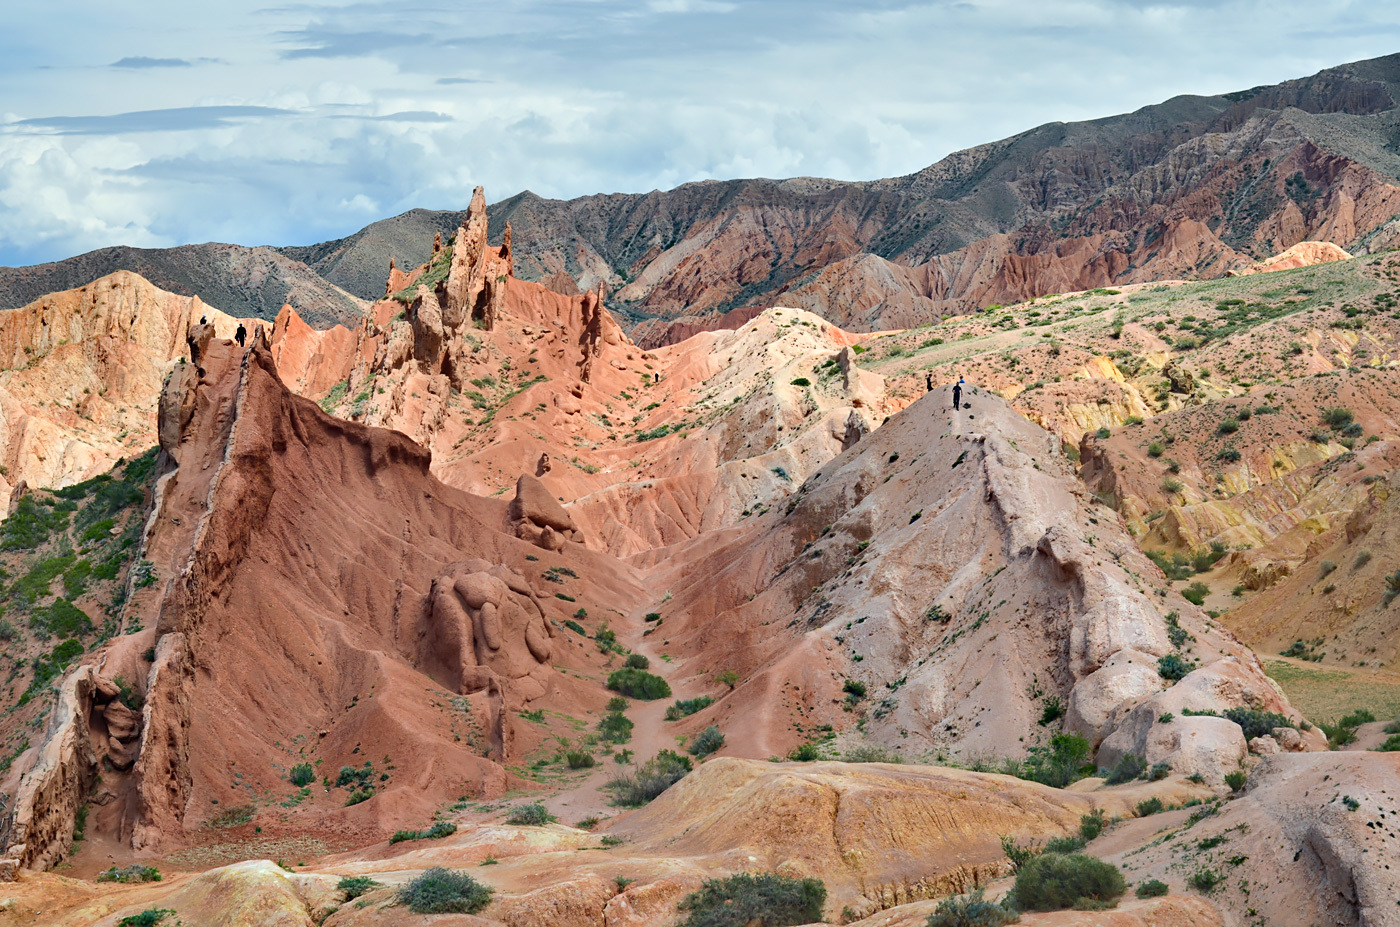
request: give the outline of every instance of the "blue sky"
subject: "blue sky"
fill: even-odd
[[[800,0],[476,0],[334,3],[167,2],[96,3],[83,0],[7,10],[0,38],[0,265],[53,260],[112,244],[163,246],[202,241],[293,244],[332,238],[412,207],[462,208],[478,183],[494,201],[528,188],[546,197],[657,189],[705,178],[813,175],[864,180],[912,172],[954,151],[1044,123],[1115,115],[1183,93],[1219,93],[1306,75],[1328,66],[1400,51],[1400,5],[1370,2],[1141,2],[1134,0],[936,2]]]

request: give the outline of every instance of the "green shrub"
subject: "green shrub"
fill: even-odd
[[[1354,421],[1354,415],[1351,410],[1343,407],[1329,407],[1322,410],[1321,417],[1323,422],[1334,430],[1341,430]]]
[[[630,741],[635,723],[620,712],[611,712],[599,721],[598,726],[599,735],[604,741],[614,744],[624,744]]]
[[[1205,599],[1210,594],[1210,588],[1204,583],[1198,581],[1190,584],[1186,589],[1182,590],[1182,597],[1193,604],[1198,606],[1202,605]]]
[[[399,830],[390,839],[391,844],[413,840],[434,839],[449,836],[457,831],[457,827],[455,823],[444,821],[437,821],[429,828],[415,831],[407,830]]]
[[[814,878],[796,879],[774,873],[740,873],[726,878],[706,880],[698,891],[691,893],[679,903],[679,909],[689,914],[679,927],[786,927],[822,921],[827,892],[822,881]]]
[[[1342,725],[1353,727],[1358,727],[1363,724],[1372,723],[1376,720],[1374,713],[1368,709],[1362,708],[1342,717],[1338,723]]]
[[[517,806],[506,816],[505,823],[517,826],[542,826],[553,822],[558,819],[548,812],[542,804],[536,803]]]
[[[348,876],[340,879],[336,886],[338,890],[344,893],[347,901],[352,900],[381,887],[382,884],[367,876]]]
[[[1081,816],[1079,828],[1080,834],[1086,842],[1096,839],[1103,831],[1107,823],[1103,809],[1096,808],[1089,813]]]
[[[867,694],[867,687],[865,683],[854,679],[848,679],[844,681],[843,690],[846,694],[850,695],[857,699],[864,698]]]
[[[607,683],[607,688],[630,698],[641,700],[652,700],[669,697],[672,693],[669,685],[664,679],[634,667],[625,667],[610,674]]]
[[[625,667],[641,670],[645,670],[649,669],[649,660],[645,655],[634,653],[627,656],[625,663]]]
[[[1057,788],[1062,788],[1094,771],[1088,762],[1091,752],[1089,742],[1081,736],[1067,733],[1053,735],[1048,746],[1031,748],[1028,758],[1021,765],[1019,776]]]
[[[800,387],[806,387],[810,386],[810,379],[803,377],[796,377],[791,382],[792,385]]]
[[[41,634],[62,637],[74,637],[90,633],[93,628],[90,620],[86,614],[65,598],[59,598],[49,605],[35,610],[30,622]]]
[[[691,770],[692,766],[688,758],[670,750],[663,750],[632,773],[622,773],[603,786],[613,792],[615,804],[627,807],[638,807],[652,801]]]
[[[1137,779],[1146,771],[1147,765],[1143,757],[1131,753],[1123,756],[1106,777],[1107,784],[1112,785],[1120,784]]]
[[[1038,844],[1021,845],[1015,838],[1008,835],[1004,835],[999,838],[1002,850],[1012,865],[1013,871],[1018,871],[1041,853],[1042,849]]]
[[[117,922],[119,927],[156,927],[165,921],[165,919],[176,915],[176,911],[172,909],[165,909],[149,908],[137,914],[124,917]]]
[[[986,901],[983,896],[983,889],[979,888],[969,894],[943,899],[927,920],[925,927],[1001,927],[1018,922],[1019,915],[997,903]]]
[[[303,787],[310,785],[315,779],[314,767],[309,763],[300,763],[292,766],[289,772],[289,780],[294,786]]]
[[[434,867],[425,871],[402,888],[399,894],[400,901],[415,913],[424,914],[449,913],[477,913],[490,902],[493,889],[473,879],[469,874],[440,867]]]
[[[724,745],[725,737],[718,727],[714,725],[710,725],[698,734],[692,741],[688,748],[690,754],[698,758],[703,758],[717,751]]]
[[[647,622],[659,622],[662,617],[660,613],[652,612],[646,614],[644,620]]]
[[[1400,752],[1400,734],[1391,734],[1380,746],[1375,749],[1379,752]]]
[[[579,769],[590,768],[596,765],[596,761],[592,754],[586,751],[566,751],[565,756],[566,765],[571,769],[575,770]]]
[[[1239,792],[1245,787],[1248,777],[1247,773],[1241,770],[1234,770],[1224,776],[1225,782],[1232,792]]]
[[[1076,853],[1084,848],[1086,840],[1079,836],[1065,836],[1050,839],[1044,845],[1043,852],[1048,853],[1069,854]]]
[[[1228,709],[1222,713],[1223,717],[1239,725],[1242,729],[1246,742],[1256,737],[1271,735],[1275,728],[1284,727],[1292,728],[1296,727],[1295,723],[1284,715],[1253,709],[1236,707]]]
[[[122,868],[112,867],[97,876],[97,882],[140,883],[162,881],[162,875],[157,867],[136,864]]]
[[[17,504],[14,511],[0,525],[0,551],[32,550],[46,542],[53,533],[67,527],[69,516],[68,511],[62,511],[39,504],[32,495],[24,495]]]
[[[360,788],[352,791],[347,798],[345,803],[345,807],[349,807],[366,801],[374,797],[374,791],[370,788]]]
[[[1143,898],[1161,897],[1169,894],[1169,886],[1162,881],[1153,879],[1139,883],[1135,891],[1136,897]]]
[[[1223,881],[1223,877],[1211,869],[1201,868],[1187,878],[1187,883],[1193,888],[1205,894],[1211,893]]]
[[[1217,430],[1219,434],[1230,434],[1238,431],[1240,426],[1239,421],[1235,418],[1231,417],[1223,420],[1219,423]]]
[[[242,805],[228,808],[212,818],[209,823],[214,827],[225,828],[231,828],[241,826],[251,821],[255,814],[255,808],[251,805]]]
[[[1172,682],[1180,681],[1194,669],[1194,664],[1182,658],[1179,654],[1173,653],[1159,658],[1158,665],[1158,673],[1162,678]]]
[[[859,763],[869,763],[873,762],[899,764],[903,762],[901,757],[895,752],[883,746],[876,744],[860,744],[843,752],[841,758],[844,762]]]
[[[666,721],[676,721],[702,710],[712,704],[714,700],[711,696],[701,696],[696,698],[679,700],[667,709],[665,716]]]
[[[1039,724],[1046,727],[1065,715],[1066,708],[1062,699],[1057,695],[1049,695],[1044,699]]]
[[[625,712],[630,706],[626,699],[619,696],[611,697],[605,709],[609,712]]]
[[[1018,872],[1010,898],[1020,910],[1047,911],[1086,906],[1111,906],[1126,890],[1126,882],[1117,867],[1090,856],[1079,854],[1066,855],[1046,853],[1031,861]]]
[[[1139,802],[1136,806],[1136,812],[1138,817],[1144,817],[1153,815],[1161,812],[1166,809],[1161,799],[1157,797],[1152,798]]]
[[[1147,451],[1148,455],[1153,458],[1160,458],[1165,451],[1165,445],[1159,441],[1154,441],[1149,444]]]

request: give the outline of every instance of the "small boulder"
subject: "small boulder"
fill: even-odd
[[[1190,394],[1194,392],[1196,385],[1193,374],[1182,364],[1174,358],[1163,368],[1163,374],[1170,381],[1171,393]]]
[[[1255,755],[1264,756],[1276,755],[1282,752],[1279,743],[1271,736],[1265,735],[1253,738],[1248,742],[1249,751]]]

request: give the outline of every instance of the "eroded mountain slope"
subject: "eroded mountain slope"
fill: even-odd
[[[221,338],[230,338],[240,321],[206,306],[198,297],[182,297],[161,290],[134,274],[121,271],[77,289],[49,294],[19,309],[0,310],[0,495],[6,498],[20,482],[32,487],[60,487],[107,472],[119,458],[140,454],[155,443],[156,404],[163,380],[175,359],[189,356],[188,335],[205,316]]]
[[[693,723],[717,718],[741,733],[741,751],[759,755],[781,752],[826,730],[851,728],[853,705],[865,734],[910,755],[1016,756],[1048,737],[1046,702],[1064,706],[1066,728],[1088,737],[1104,765],[1129,752],[1216,780],[1245,754],[1238,727],[1219,718],[1168,717],[1183,707],[1218,710],[1242,706],[1290,715],[1286,701],[1247,648],[1216,622],[1171,592],[1112,511],[1081,489],[1056,440],[981,390],[965,397],[972,408],[953,412],[944,388],[918,401],[809,478],[784,508],[770,511],[737,540],[698,540],[653,570],[654,588],[667,588],[671,597],[656,604],[665,651],[686,657],[681,673],[710,674],[728,666],[744,682]],[[1163,665],[1168,658],[1184,660],[1191,672],[1174,685]],[[842,699],[844,678],[859,680],[870,701]]]

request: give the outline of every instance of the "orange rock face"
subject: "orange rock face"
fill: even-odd
[[[1296,244],[1276,255],[1237,271],[1238,275],[1247,275],[1280,271],[1349,259],[1353,256],[1331,242],[1304,241]]]
[[[506,503],[472,497],[443,486],[428,473],[428,453],[401,435],[333,419],[282,386],[270,352],[214,344],[196,391],[195,411],[172,454],[178,467],[164,488],[150,547],[162,574],[174,577],[151,605],[159,639],[147,697],[147,722],[133,776],[139,802],[124,830],[139,849],[177,846],[239,795],[222,770],[237,768],[253,781],[268,781],[268,771],[312,756],[330,770],[372,762],[375,776],[364,785],[375,797],[345,815],[338,800],[301,816],[368,838],[392,820],[459,794],[495,796],[518,782],[504,767],[519,756],[517,709],[599,697],[553,667],[588,667],[588,652],[555,644],[556,624],[567,611],[532,589],[527,553],[540,549],[510,533]],[[633,592],[629,574],[593,565],[598,556],[576,545],[550,562],[573,565],[602,603]],[[453,704],[454,722],[422,707]],[[258,710],[248,711],[247,694],[260,692]],[[277,744],[300,743],[292,755]]]
[[[74,483],[110,469],[117,459],[142,451],[155,442],[155,406],[163,379],[176,359],[189,356],[187,336],[203,317],[210,319],[211,335],[231,339],[240,321],[204,306],[197,297],[185,298],[161,291],[133,273],[119,272],[76,290],[52,294],[20,309],[0,311],[0,495],[22,482],[32,486],[56,487]],[[260,324],[254,320],[243,320],[250,330]]]

